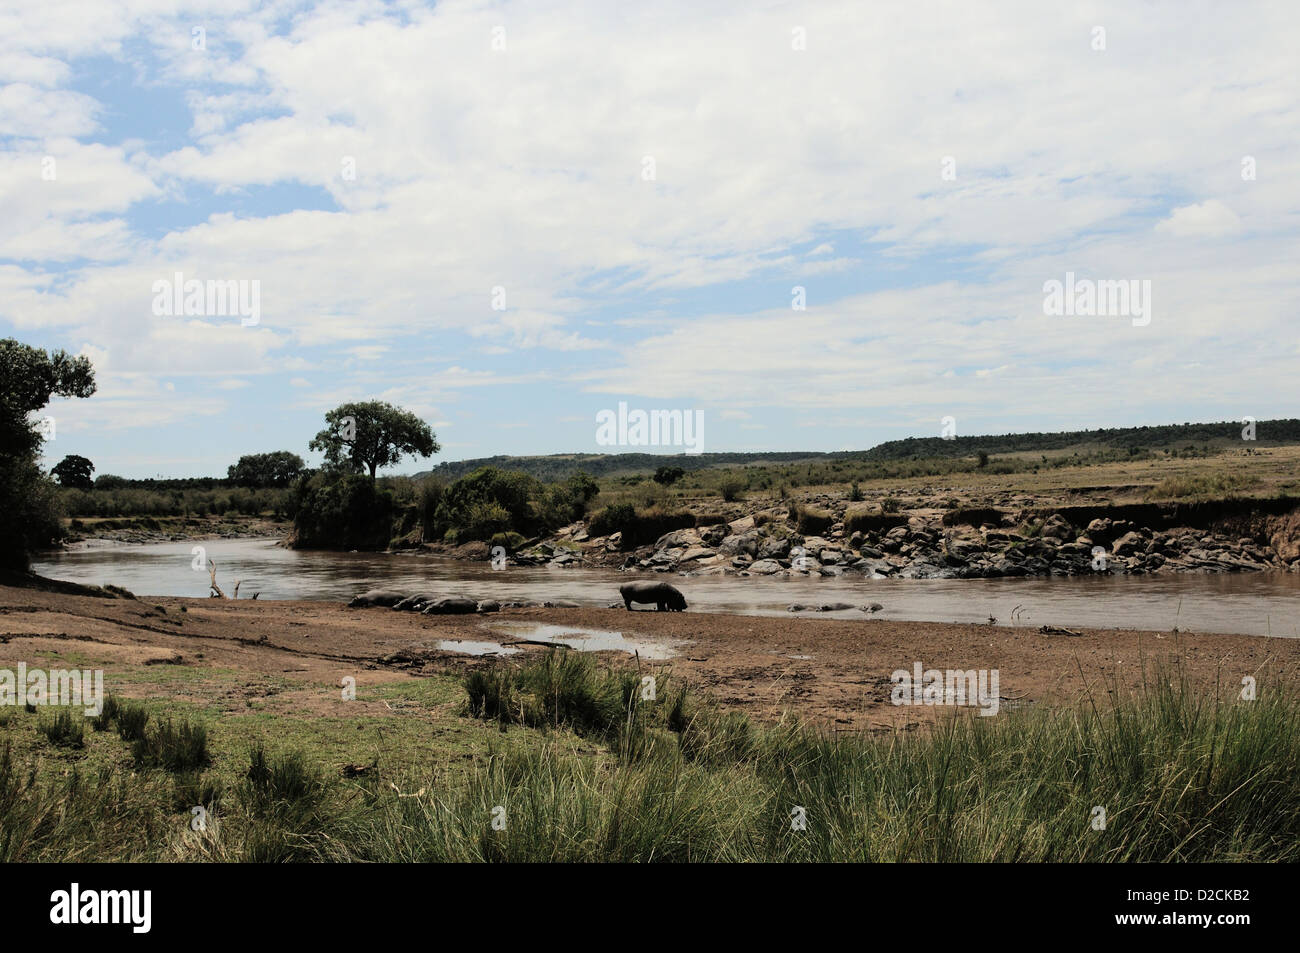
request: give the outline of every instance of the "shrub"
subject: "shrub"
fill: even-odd
[[[829,530],[833,522],[832,513],[809,506],[797,507],[797,517],[796,524],[799,534],[818,536]]]
[[[719,492],[723,500],[727,502],[733,502],[739,499],[742,492],[747,489],[747,485],[745,481],[735,478],[727,478],[722,481],[719,488]]]
[[[623,532],[632,526],[636,518],[636,509],[631,503],[618,503],[606,507],[592,517],[587,530],[591,536],[606,536],[618,532]]]

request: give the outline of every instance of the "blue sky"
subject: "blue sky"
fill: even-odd
[[[327,409],[347,400],[388,399],[428,419],[445,447],[437,459],[595,450],[596,413],[618,407],[702,411],[705,451],[865,448],[892,437],[937,434],[946,415],[966,434],[1297,415],[1300,159],[1293,48],[1300,14],[1283,5],[1242,4],[1224,19],[1163,3],[1051,10],[1032,3],[887,4],[865,19],[858,4],[662,3],[650,10],[598,3],[205,3],[113,1],[31,4],[3,14],[0,54],[0,335],[89,355],[98,370],[99,394],[51,406],[58,433],[46,455],[85,454],[103,471],[132,476],[221,474],[242,453],[288,449],[304,454]],[[1044,284],[1070,271],[1089,281],[1150,281],[1150,323],[1115,314],[1063,317],[1044,314]],[[155,315],[153,285],[179,271],[189,280],[258,284],[262,312],[254,327],[232,314]]]

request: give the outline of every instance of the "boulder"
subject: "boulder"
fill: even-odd
[[[1146,540],[1139,534],[1135,532],[1128,532],[1115,541],[1111,551],[1117,556],[1129,556],[1146,550]]]
[[[654,544],[655,550],[661,550],[667,548],[683,548],[700,545],[701,539],[699,533],[694,529],[680,529],[664,534]]]
[[[752,574],[763,575],[770,575],[782,571],[782,567],[780,563],[772,559],[761,559],[754,562],[747,567],[747,571]]]
[[[704,545],[715,548],[731,533],[730,527],[724,523],[719,523],[706,528],[700,535],[701,540]]]

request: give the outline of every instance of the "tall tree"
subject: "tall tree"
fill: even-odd
[[[310,450],[323,451],[328,466],[356,472],[368,472],[372,482],[379,468],[396,464],[405,456],[428,457],[441,449],[431,428],[416,415],[385,402],[369,401],[343,404],[326,414],[327,427],[316,435],[309,444]]]
[[[95,468],[93,462],[81,455],[69,454],[51,470],[51,475],[57,478],[61,486],[83,489],[92,489],[94,485],[91,475]]]
[[[88,398],[95,390],[93,367],[87,358],[72,356],[63,351],[48,352],[10,339],[0,340],[0,565],[10,568],[26,568],[31,550],[52,543],[62,533],[52,482],[37,463],[45,436],[31,415],[45,407],[53,396]]]
[[[263,487],[286,487],[304,471],[304,462],[300,456],[288,451],[278,451],[269,453],[242,455],[238,462],[228,468],[228,479],[242,486]]]

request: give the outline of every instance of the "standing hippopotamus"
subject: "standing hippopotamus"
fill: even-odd
[[[688,607],[682,593],[672,585],[662,582],[646,582],[630,582],[619,588],[626,610],[631,611],[633,603],[655,603],[658,611],[683,611]]]

